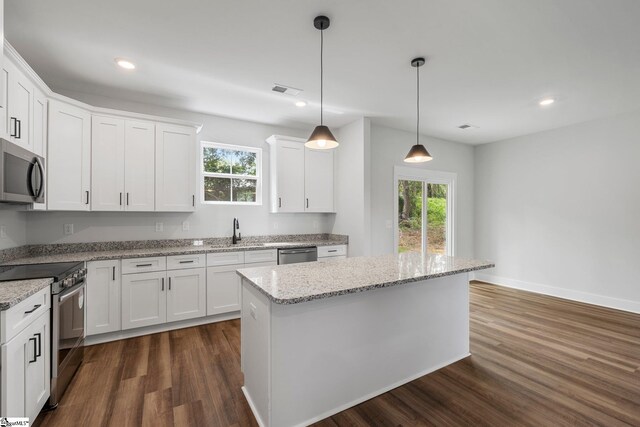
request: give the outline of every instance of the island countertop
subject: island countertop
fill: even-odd
[[[316,262],[264,267],[239,269],[237,273],[276,304],[292,304],[374,289],[393,286],[495,267],[493,262],[431,254],[424,255],[412,252],[393,255],[349,258],[328,263]]]
[[[0,282],[0,311],[7,310],[50,285],[54,279],[50,278],[39,278],[41,279],[18,280],[14,281]]]

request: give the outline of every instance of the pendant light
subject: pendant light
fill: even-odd
[[[330,26],[330,21],[328,17],[324,16],[317,16],[314,20],[314,27],[321,32],[320,66],[320,77],[321,99],[320,125],[315,127],[315,128],[305,145],[307,147],[313,149],[331,149],[335,148],[339,145],[329,128],[323,124],[323,31]]]
[[[416,68],[417,84],[417,98],[416,143],[410,150],[403,162],[414,163],[426,162],[432,160],[432,157],[425,147],[419,141],[420,98],[419,81],[419,68],[425,64],[425,58],[421,57],[412,59],[411,66]]]

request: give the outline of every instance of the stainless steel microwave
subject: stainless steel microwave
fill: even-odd
[[[4,139],[0,139],[0,202],[11,203],[44,203],[45,174],[44,163],[44,158],[33,153],[11,142]]]

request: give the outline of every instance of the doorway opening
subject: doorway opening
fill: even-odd
[[[395,239],[396,253],[409,252],[419,252],[433,254],[454,255],[453,224],[453,197],[455,181],[455,174],[422,170],[423,169],[397,167],[395,173],[395,200],[396,204]]]

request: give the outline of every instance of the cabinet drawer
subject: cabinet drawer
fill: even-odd
[[[255,263],[259,263],[272,262],[277,263],[277,249],[271,250],[265,250],[249,251],[245,252],[245,264]]]
[[[343,255],[341,256],[334,256],[328,257],[318,258],[318,262],[326,262],[324,263],[339,261],[337,260],[345,259],[348,257]]]
[[[166,270],[166,257],[147,257],[149,258],[144,258],[122,259],[122,274],[126,274],[159,271]]]
[[[167,256],[167,270],[185,269],[198,268],[202,268],[206,266],[206,254],[190,254],[186,255]]]
[[[322,246],[318,247],[318,258],[326,257],[341,256],[347,256],[347,245],[334,245],[332,246]]]
[[[49,286],[44,289],[22,301],[9,309],[1,312],[1,333],[0,342],[5,343],[12,339],[41,315],[50,309],[51,299],[50,287]]]
[[[244,264],[245,256],[245,252],[223,252],[221,253],[211,253],[207,254],[207,266],[218,266],[238,264]]]

